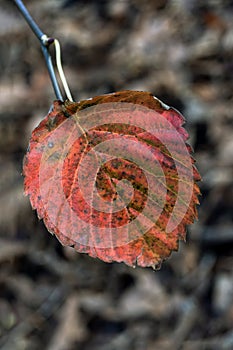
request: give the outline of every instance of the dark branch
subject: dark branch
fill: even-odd
[[[47,35],[43,33],[39,27],[29,13],[27,9],[21,0],[14,0],[15,3],[21,13],[38,39],[39,39],[44,57],[46,62],[46,64],[55,93],[57,99],[62,100],[64,100],[63,99],[59,85],[57,80],[52,62],[51,56],[49,52],[49,47],[54,41],[54,39],[52,38],[47,37]]]

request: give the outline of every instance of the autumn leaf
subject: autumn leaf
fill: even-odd
[[[79,252],[86,253],[107,262],[118,261],[131,265],[159,267],[162,261],[178,248],[179,239],[185,239],[186,226],[192,223],[197,216],[196,206],[198,202],[199,189],[196,183],[200,178],[191,155],[192,149],[186,142],[189,136],[183,127],[184,119],[180,113],[164,104],[148,92],[122,91],[111,94],[99,96],[81,102],[55,101],[51,111],[33,132],[23,166],[25,194],[29,195],[32,207],[37,210],[38,216],[42,218],[49,232],[55,234],[62,244],[72,246]]]

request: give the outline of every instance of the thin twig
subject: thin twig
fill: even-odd
[[[49,37],[41,31],[41,30],[29,13],[27,9],[21,0],[14,0],[15,3],[21,13],[38,39],[39,39],[41,45],[42,51],[44,55],[47,67],[50,77],[54,90],[57,99],[62,100],[63,100],[62,94],[57,80],[49,51],[49,47],[53,42],[54,44],[54,39]]]

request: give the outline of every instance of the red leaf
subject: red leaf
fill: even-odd
[[[188,135],[182,126],[185,120],[180,113],[164,104],[147,92],[124,91],[96,97],[79,103],[55,101],[52,110],[33,132],[28,151],[25,157],[23,171],[25,178],[25,194],[30,196],[32,207],[37,210],[38,216],[43,219],[48,230],[56,235],[63,245],[73,246],[77,251],[87,253],[93,257],[97,257],[107,262],[115,261],[133,265],[158,267],[162,261],[170,255],[171,251],[178,249],[178,239],[185,239],[186,225],[192,223],[197,216],[196,206],[198,200],[199,189],[195,181],[201,180],[191,155],[191,148],[186,142]]]

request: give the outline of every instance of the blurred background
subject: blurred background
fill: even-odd
[[[0,288],[0,348],[6,350],[40,349],[57,350],[168,350],[233,349],[233,107],[233,4],[231,0],[75,0],[32,0],[24,2],[46,35],[57,37],[61,41],[64,69],[73,95],[76,100],[124,89],[129,89],[150,91],[167,104],[180,110],[186,117],[186,127],[190,134],[190,142],[194,149],[198,168],[203,178],[200,184],[202,192],[199,221],[188,229],[187,242],[163,264],[160,271],[155,272],[151,269],[131,268],[118,263],[107,264],[75,252],[72,248],[62,247],[56,239],[49,234],[30,207],[28,198],[23,197],[22,162],[32,130],[47,113],[55,97],[38,42],[12,1],[1,0],[0,5]]]

